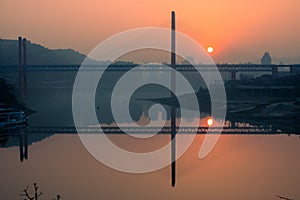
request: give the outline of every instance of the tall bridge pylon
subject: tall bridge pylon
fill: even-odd
[[[27,96],[27,76],[26,72],[27,58],[27,47],[26,42],[27,44],[27,39],[20,36],[18,39],[18,83],[20,95],[23,99],[24,98]]]

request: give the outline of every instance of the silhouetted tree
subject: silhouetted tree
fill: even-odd
[[[34,183],[33,185],[34,193],[32,196],[28,190],[29,186],[28,186],[22,191],[24,192],[19,195],[21,196],[25,196],[25,200],[38,200],[38,199],[42,194],[42,192],[38,192],[39,186],[38,188],[37,183]]]
[[[23,200],[38,200],[39,198],[42,194],[43,193],[38,191],[39,187],[38,188],[37,183],[35,183],[33,184],[34,194],[31,194],[30,190],[29,192],[29,186],[28,186],[21,192],[24,192],[20,194],[20,196],[24,196],[26,198]],[[59,195],[58,195],[52,200],[61,200],[61,196]]]
[[[61,196],[59,195],[57,195],[56,198],[52,199],[55,200],[60,200],[61,198]]]

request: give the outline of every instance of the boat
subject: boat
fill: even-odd
[[[0,128],[3,129],[7,129],[19,127],[25,125],[27,125],[28,121],[28,117],[25,113],[24,111],[21,111],[14,107],[9,106],[5,104],[0,104]]]

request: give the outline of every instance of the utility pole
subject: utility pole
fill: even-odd
[[[171,16],[171,30],[172,28],[171,37],[171,66],[174,70],[171,71],[171,90],[174,92],[171,92],[171,102],[172,100],[171,107],[171,114],[170,118],[171,122],[171,172],[171,181],[172,187],[175,187],[176,181],[176,112],[175,101],[176,97],[174,93],[175,93],[176,87],[176,68],[175,39],[175,13],[176,12],[172,11]]]

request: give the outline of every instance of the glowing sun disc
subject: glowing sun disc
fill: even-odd
[[[207,124],[208,126],[212,126],[213,124],[213,119],[209,117],[207,120]]]
[[[214,50],[213,47],[212,48],[211,46],[207,48],[207,52],[209,53],[213,53]]]

